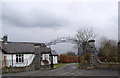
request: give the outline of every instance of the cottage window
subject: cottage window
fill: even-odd
[[[17,54],[16,57],[16,63],[19,63],[24,62],[24,55],[22,54]]]
[[[46,53],[44,56],[45,59],[49,59],[48,55]]]

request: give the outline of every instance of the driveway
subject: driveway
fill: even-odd
[[[112,70],[99,70],[101,69],[89,70],[79,69],[75,63],[71,64],[67,64],[63,66],[56,69],[50,70],[44,70],[34,71],[24,72],[9,74],[3,74],[3,76],[118,76],[118,71]]]

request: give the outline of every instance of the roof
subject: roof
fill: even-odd
[[[51,49],[46,47],[41,47],[41,52],[42,54],[51,53]]]
[[[15,42],[9,42],[6,44],[2,44],[2,49],[7,53],[25,53],[29,54],[30,53],[34,53],[34,44],[23,43]]]
[[[43,43],[31,42],[13,42],[15,43],[19,43],[30,44],[39,45],[43,47],[45,47],[47,46]],[[13,43],[12,41],[11,43]]]
[[[55,50],[53,50],[51,51],[52,55],[56,56],[57,55],[58,55]]]
[[[46,54],[47,53],[51,53],[51,49],[46,47],[47,46],[43,43],[39,43],[29,42],[7,42],[7,44],[4,44],[1,40],[0,43],[0,50],[1,48],[4,53],[13,54],[23,53],[24,54],[33,54],[34,52],[34,46],[36,45],[40,45],[41,48],[40,49],[41,51],[40,52],[44,54],[45,53]]]

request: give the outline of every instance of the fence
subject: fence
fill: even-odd
[[[75,63],[79,62],[79,57],[75,56],[62,55],[60,55],[60,62],[63,63]]]

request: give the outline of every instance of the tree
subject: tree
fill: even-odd
[[[102,43],[99,49],[99,51],[98,56],[103,58],[105,59],[101,59],[105,61],[106,58],[106,61],[112,61],[117,62],[119,60],[118,55],[118,48],[117,41],[113,40],[110,40],[104,37],[104,40],[102,37],[100,43]]]
[[[100,45],[100,47],[102,47],[107,43],[108,39],[104,36],[102,36],[99,41]]]
[[[78,51],[80,48],[84,53],[86,48],[86,42],[87,44],[88,40],[93,39],[97,36],[96,35],[93,30],[91,26],[91,28],[82,27],[84,28],[79,29],[76,34],[76,38],[78,47]]]
[[[109,57],[113,56],[117,56],[117,41],[113,40],[105,40],[101,41],[102,44],[99,50],[99,54],[97,55],[102,56]]]
[[[68,51],[66,54],[67,55],[72,56],[76,56],[75,52]]]
[[[104,36],[102,37],[101,37],[99,41],[100,45],[100,47],[102,47],[106,44],[109,43],[113,46],[117,46],[117,41],[115,40],[111,40],[107,38]]]
[[[81,28],[77,31],[76,36],[75,38],[77,43],[76,42],[78,49],[78,55],[80,56],[79,59],[80,57],[79,63],[80,61],[80,66],[79,67],[86,64],[89,64],[89,54],[86,52],[87,46],[86,46],[88,41],[95,38],[96,36],[96,35],[93,30],[91,26],[91,28],[82,27],[84,28]]]

